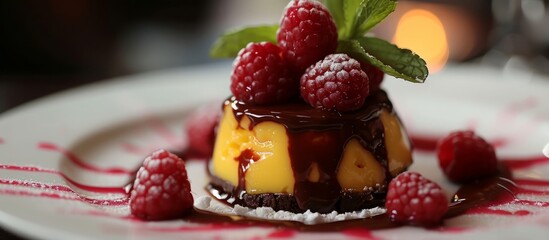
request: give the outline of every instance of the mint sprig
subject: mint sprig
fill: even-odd
[[[384,19],[396,9],[396,0],[326,0],[326,5],[330,11],[338,28],[339,43],[338,52],[347,54],[356,59],[367,62],[379,68],[386,73],[395,77],[416,83],[423,83],[428,75],[428,71],[425,61],[419,56],[408,49],[402,49],[382,39],[369,37],[365,37],[365,34]]]
[[[351,39],[362,36],[369,30],[384,19],[396,9],[396,0],[327,0],[326,5],[332,15],[338,29],[338,35],[340,40],[344,40]]]
[[[279,27],[278,25],[259,25],[261,26],[248,27],[237,29],[231,30],[227,32],[215,42],[210,52],[210,56],[214,58],[232,58],[236,57],[239,51],[246,46],[249,42],[260,42],[264,41],[271,42],[276,44],[276,33]]]
[[[361,4],[364,0],[351,0],[339,1],[326,1],[326,6],[329,10],[336,24],[338,31],[338,39],[349,39],[352,33],[356,28],[357,16],[362,8]]]
[[[345,53],[354,58],[362,62],[367,62],[380,69],[384,72],[395,77],[416,83],[423,83],[428,75],[428,70],[425,61],[420,57],[418,55],[407,49],[402,49],[381,39],[372,37],[362,37],[352,40],[340,40],[338,47],[338,52]]]
[[[354,34],[351,35],[351,38],[363,36],[368,31],[384,19],[391,13],[396,9],[396,0],[364,0],[362,3],[362,8],[360,8],[356,18],[357,30]]]
[[[358,60],[370,63],[390,75],[415,83],[423,83],[428,75],[426,63],[422,58],[408,49],[403,49],[382,39],[371,37],[366,37],[367,32],[379,23],[395,10],[397,1],[393,0],[324,0],[325,5],[329,10],[337,26],[339,42],[338,52],[347,54]],[[262,26],[250,27],[229,31],[216,41],[210,52],[210,56],[216,58],[231,58],[236,56],[240,50],[250,42],[257,42],[266,41],[276,43],[276,35],[279,25],[263,25]]]

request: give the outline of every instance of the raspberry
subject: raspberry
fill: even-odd
[[[394,221],[408,223],[414,225],[420,225],[427,226],[439,223],[442,217],[448,209],[448,202],[441,188],[435,183],[425,178],[418,173],[409,172],[405,172],[393,179],[389,184],[386,200],[386,207],[389,217]]]
[[[361,66],[364,72],[368,75],[369,81],[369,89],[370,93],[372,93],[378,90],[384,78],[384,72],[382,71],[378,68],[368,63],[362,63],[361,61]]]
[[[193,157],[205,159],[209,159],[212,155],[215,141],[215,129],[218,125],[221,114],[221,109],[217,101],[215,104],[211,104],[200,108],[191,113],[190,117],[187,120],[185,127],[186,134],[188,139],[189,152],[187,154]]]
[[[190,211],[193,206],[193,198],[190,191],[190,184],[188,180],[185,166],[183,160],[171,153],[165,150],[157,150],[147,157],[138,171],[134,183],[133,188],[130,194],[130,207],[132,214],[140,218],[150,220],[161,220],[177,218]]]
[[[359,62],[351,58],[345,54],[331,54],[307,69],[302,77],[300,81],[301,95],[304,100],[316,108],[329,110],[346,111],[355,110],[361,107],[369,93],[369,80],[367,74],[362,70]]]
[[[319,2],[306,0],[293,0],[287,6],[284,14],[281,20],[279,31],[277,33],[277,40],[279,45],[286,60],[293,66],[296,71],[301,72],[327,55],[335,52],[337,45],[338,35],[335,23],[329,11]]]
[[[497,173],[497,160],[494,148],[482,138],[476,135],[471,131],[458,131],[450,134],[438,142],[437,149],[437,155],[439,160],[439,164],[448,179],[457,183],[464,183],[468,182]]]
[[[297,95],[297,79],[292,78],[285,62],[281,56],[279,47],[272,43],[265,42],[259,43],[250,43],[243,49],[239,53],[233,64],[234,68],[231,77],[231,90],[236,99],[250,104],[263,105],[283,102]]]

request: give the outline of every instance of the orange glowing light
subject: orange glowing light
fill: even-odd
[[[398,22],[395,34],[392,41],[400,47],[410,49],[420,55],[426,62],[430,72],[433,73],[441,70],[448,60],[449,50],[447,38],[443,24],[437,16],[428,11],[420,9],[413,9],[405,13]]]

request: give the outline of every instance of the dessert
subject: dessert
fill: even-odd
[[[361,109],[350,113],[329,112],[315,109],[302,102],[289,103],[273,106],[254,106],[243,103],[231,98],[224,102],[224,115],[219,126],[216,145],[210,167],[212,178],[211,190],[215,190],[219,196],[226,194],[226,200],[233,204],[255,207],[266,206],[272,207],[276,210],[287,210],[295,212],[302,212],[308,209],[319,212],[348,211],[377,206],[383,203],[388,181],[406,169],[412,162],[410,144],[397,116],[385,92],[381,89],[369,97]]]
[[[361,36],[369,29],[363,26],[371,20],[357,14],[356,29],[348,29],[356,35],[350,35],[343,31],[345,37],[338,40],[337,19],[333,19],[328,9],[316,1],[296,0],[288,4],[276,35],[278,45],[272,42],[238,43],[243,46],[234,60],[231,78],[231,96],[222,104],[223,113],[218,128],[213,155],[208,167],[211,180],[207,188],[214,197],[230,204],[251,207],[271,207],[275,210],[285,210],[293,212],[347,212],[384,205],[388,185],[391,180],[409,167],[412,162],[410,141],[385,91],[379,88],[383,75],[382,69],[390,73],[403,63],[384,63],[363,51],[370,44],[362,44],[373,39]],[[423,63],[417,55],[375,38],[387,48]],[[422,76],[395,75],[417,81],[423,81],[426,76],[426,67]],[[252,31],[263,28],[251,28],[239,35],[243,39]],[[360,48],[353,48],[352,44],[360,44]],[[231,44],[216,44],[222,46],[235,45]],[[238,32],[228,35],[236,36]]]

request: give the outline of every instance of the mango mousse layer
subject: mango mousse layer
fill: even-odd
[[[344,212],[379,206],[384,203],[387,186],[391,179],[408,168],[412,162],[410,142],[384,90],[379,90],[369,96],[361,109],[350,112],[342,113],[319,110],[301,102],[272,106],[251,106],[231,98],[225,101],[223,107],[224,113],[219,126],[212,160],[209,165],[211,182],[207,188],[213,196],[230,204],[237,204],[250,207],[271,207],[277,210],[285,210],[295,212],[303,212],[307,210],[324,213],[335,211]]]

